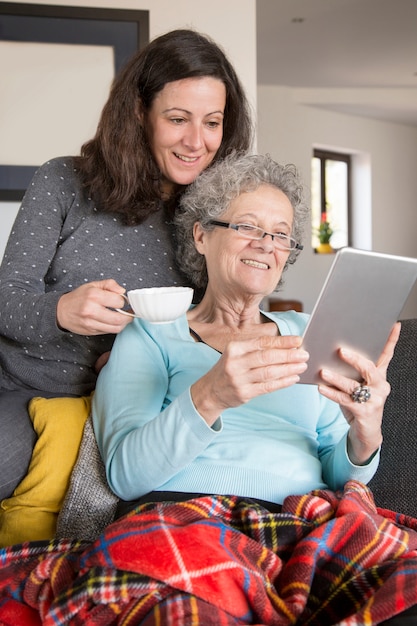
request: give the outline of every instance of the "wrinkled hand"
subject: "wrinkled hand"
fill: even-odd
[[[62,329],[82,335],[118,334],[126,325],[132,321],[131,317],[122,314],[111,309],[124,307],[125,302],[123,296],[125,289],[112,279],[87,283],[61,296],[57,305],[57,323]]]
[[[390,386],[386,379],[387,369],[392,358],[402,325],[398,322],[393,328],[382,352],[376,364],[351,350],[340,349],[340,357],[358,371],[365,385],[370,386],[371,398],[365,403],[354,402],[351,397],[352,392],[361,384],[356,381],[327,370],[322,370],[321,375],[325,384],[319,384],[319,390],[321,394],[339,404],[350,427],[348,438],[348,450],[351,461],[358,465],[365,464],[378,449],[382,442],[382,433],[381,428],[384,405],[390,391]]]
[[[208,373],[191,386],[192,399],[197,410],[209,425],[213,424],[224,409],[244,404],[253,398],[282,388],[291,386],[299,381],[299,375],[307,368],[308,353],[301,349],[295,349],[300,347],[302,339],[296,336],[285,336],[275,337],[264,336],[254,339],[230,342],[219,360]]]

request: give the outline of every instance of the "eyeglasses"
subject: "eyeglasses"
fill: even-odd
[[[208,224],[216,226],[233,229],[239,233],[243,238],[254,240],[260,240],[269,235],[271,238],[276,248],[283,250],[296,250],[294,249],[303,250],[303,245],[299,244],[296,240],[282,233],[270,233],[262,229],[262,228],[247,224],[241,223],[237,224],[214,220],[210,220]]]

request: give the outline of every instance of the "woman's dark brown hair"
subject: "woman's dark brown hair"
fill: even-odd
[[[167,83],[193,77],[212,77],[222,81],[227,89],[222,142],[214,160],[217,161],[233,150],[246,151],[250,148],[252,137],[252,124],[249,106],[243,89],[235,71],[220,47],[206,36],[192,30],[181,29],[169,32],[155,39],[130,59],[115,79],[107,102],[104,107],[95,137],[82,146],[81,155],[75,161],[85,186],[94,199],[100,211],[118,213],[126,224],[139,224],[152,212],[158,210],[161,200],[160,179],[161,175],[152,155],[147,137],[146,120],[147,114],[156,96]],[[186,187],[178,187],[176,196],[170,200],[176,204],[179,196]]]

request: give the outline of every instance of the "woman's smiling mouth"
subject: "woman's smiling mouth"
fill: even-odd
[[[247,265],[260,269],[269,269],[270,267],[268,264],[248,259],[243,259],[242,262]]]
[[[177,154],[179,153],[174,153],[175,156],[181,160],[187,163],[192,163],[196,162],[199,158],[200,157],[188,157],[183,155]]]

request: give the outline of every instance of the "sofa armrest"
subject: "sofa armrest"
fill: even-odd
[[[376,474],[369,484],[373,492],[377,506],[417,517],[417,319],[402,320],[402,327],[400,337],[395,350],[394,356],[389,366],[387,377],[391,387],[391,392],[386,402],[383,419],[383,441],[380,464]]]

